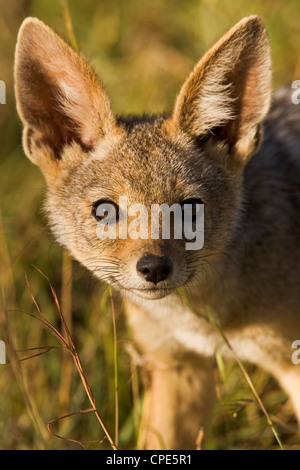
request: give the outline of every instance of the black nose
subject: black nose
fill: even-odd
[[[155,285],[162,281],[166,280],[170,275],[172,271],[173,267],[171,262],[168,257],[162,256],[149,255],[145,255],[138,261],[137,266],[137,270],[146,280],[146,281],[154,283]]]

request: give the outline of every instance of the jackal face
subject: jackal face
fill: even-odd
[[[270,53],[266,31],[259,17],[244,18],[207,53],[190,74],[177,97],[173,111],[168,117],[119,118],[115,116],[101,84],[87,63],[48,27],[36,19],[26,19],[20,29],[16,53],[15,75],[17,107],[24,125],[23,144],[27,156],[41,168],[47,183],[47,196],[45,208],[52,229],[58,241],[99,278],[123,290],[145,298],[154,299],[164,297],[178,287],[189,284],[206,276],[211,266],[230,240],[238,220],[242,189],[243,168],[261,141],[261,123],[268,110],[270,98]],[[193,233],[197,233],[198,212],[204,204],[204,246],[187,249],[187,236],[180,227],[183,236],[175,236],[175,225],[186,218],[190,221]],[[168,220],[170,227],[169,237],[162,237],[162,212],[155,221],[159,236],[152,236],[150,220],[153,206],[163,206],[177,207]],[[112,229],[113,236],[99,236],[99,224],[103,229],[103,221],[107,232]],[[110,221],[110,209],[114,215]]]

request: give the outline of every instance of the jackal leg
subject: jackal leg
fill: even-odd
[[[283,369],[277,369],[274,374],[278,379],[282,386],[288,394],[294,409],[297,419],[300,426],[300,365],[295,365],[293,364]]]
[[[155,364],[149,372],[149,383],[146,389],[141,431],[140,448],[149,449],[178,449],[196,449],[196,442],[198,434],[206,427],[212,405],[214,401],[214,382],[212,361],[209,359],[192,357],[194,359],[177,362],[173,364]]]

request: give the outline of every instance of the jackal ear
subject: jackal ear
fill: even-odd
[[[36,18],[27,18],[23,23],[19,32],[15,60],[15,88],[17,104],[17,108],[24,125],[24,147],[29,158],[39,165],[41,164],[32,149],[43,148],[49,152],[53,160],[60,159],[66,143],[77,142],[84,151],[91,150],[100,138],[113,131],[116,125],[109,101],[100,83],[91,68],[82,57],[69,46],[47,26]]]
[[[271,93],[271,62],[269,41],[266,29],[260,18],[256,16],[250,16],[240,21],[210,49],[197,64],[184,84],[178,96],[172,116],[167,124],[169,131],[177,133],[183,133],[196,138],[205,140],[210,137],[220,140],[228,145],[229,153],[236,156],[239,163],[245,163],[256,149],[261,132],[261,123],[269,108]]]

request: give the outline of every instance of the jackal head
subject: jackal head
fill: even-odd
[[[164,297],[179,286],[183,286],[205,277],[231,239],[238,221],[242,191],[243,168],[260,145],[262,122],[269,108],[271,82],[269,41],[264,25],[258,17],[252,16],[242,20],[225,35],[195,66],[178,94],[173,111],[169,116],[119,118],[113,112],[108,98],[100,82],[87,62],[39,19],[27,18],[21,26],[17,42],[15,66],[15,86],[18,111],[24,125],[23,142],[25,153],[41,169],[47,184],[47,196],[45,207],[50,225],[57,240],[98,277],[123,290],[145,298],[154,299]],[[195,225],[199,208],[203,203],[205,208],[204,245],[199,249],[186,250],[186,237],[175,237],[170,229],[170,237],[150,237],[149,219],[136,219],[132,211],[126,215],[127,224],[133,221],[140,226],[132,237],[126,229],[122,237],[99,237],[97,230],[99,223],[108,222],[109,209],[114,209],[113,223],[109,228],[116,228],[124,218],[124,208],[120,207],[120,197],[126,198],[127,208],[139,204],[150,214],[152,205],[176,206],[183,218],[190,211],[190,222]],[[170,224],[174,227],[176,217],[170,218]]]

